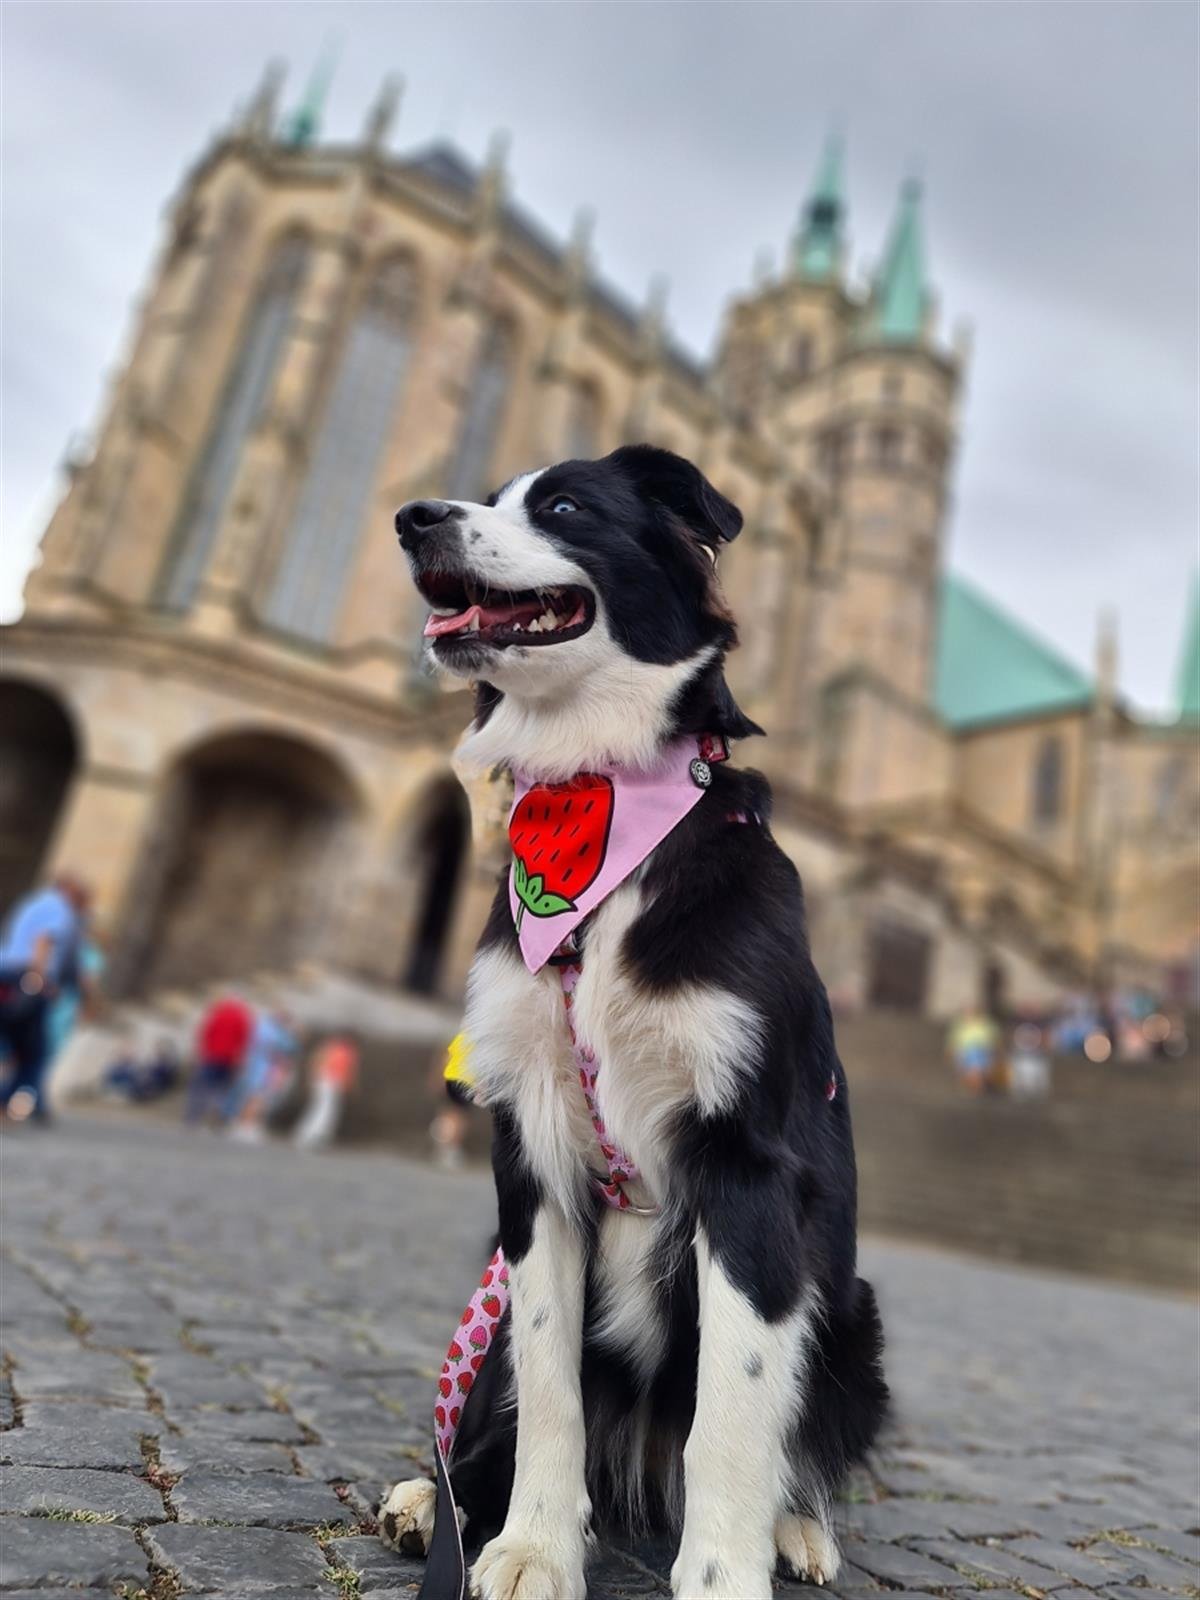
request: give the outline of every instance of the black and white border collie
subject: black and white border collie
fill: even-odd
[[[663,1524],[679,1532],[672,1591],[687,1600],[767,1600],[776,1566],[820,1584],[834,1579],[840,1562],[829,1513],[836,1484],[872,1442],[886,1410],[881,1331],[871,1287],[856,1276],[856,1181],[848,1099],[825,991],[809,956],[798,873],[769,833],[769,790],[761,775],[720,764],[707,795],[584,924],[574,1023],[600,1060],[599,1099],[608,1133],[638,1166],[650,1216],[603,1207],[590,1180],[605,1175],[572,1060],[558,977],[551,966],[532,976],[522,962],[503,881],[470,972],[465,1023],[480,1097],[492,1110],[500,1239],[510,1267],[512,1304],[464,1410],[450,1474],[468,1542],[484,1541],[470,1578],[481,1600],[582,1600],[593,1519],[631,1529]],[[644,769],[685,732],[737,739],[760,732],[736,707],[722,669],[737,632],[715,576],[717,550],[740,531],[742,516],[688,461],[650,446],[628,446],[599,461],[571,461],[514,479],[484,504],[423,500],[402,507],[396,525],[417,586],[431,608],[430,652],[438,667],[477,683],[477,713],[459,754],[480,769],[502,765],[550,782],[610,764]],[[397,1485],[380,1511],[384,1542],[410,1551],[428,1548],[435,1486],[419,1479]]]

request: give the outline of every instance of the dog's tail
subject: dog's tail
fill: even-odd
[[[883,1372],[883,1331],[872,1285],[858,1278],[848,1306],[827,1316],[820,1324],[809,1375],[809,1390],[798,1430],[800,1457],[809,1473],[817,1471],[827,1493],[832,1493],[851,1466],[864,1459],[887,1416],[890,1396]]]

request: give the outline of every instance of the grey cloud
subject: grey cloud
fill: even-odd
[[[395,142],[400,148],[448,131],[476,157],[494,126],[511,128],[517,197],[560,235],[580,201],[596,206],[602,269],[635,297],[658,269],[670,274],[673,326],[696,351],[710,350],[722,306],[764,243],[781,255],[831,119],[848,135],[853,260],[859,272],[880,254],[900,179],[914,162],[925,177],[930,262],[947,322],[969,318],[977,331],[950,543],[952,560],[1086,664],[1098,609],[1115,603],[1124,618],[1125,683],[1137,700],[1160,705],[1168,695],[1197,538],[1196,451],[1197,12],[1185,5],[231,5],[39,5],[8,8],[4,73],[5,551],[11,596],[67,434],[91,421],[155,243],[161,209],[185,168],[273,54],[291,57],[293,93],[327,35],[342,36],[342,57],[326,124],[334,136],[353,136],[384,69],[404,71],[409,85]]]

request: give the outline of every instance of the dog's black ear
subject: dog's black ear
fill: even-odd
[[[646,444],[619,447],[608,459],[636,485],[640,493],[662,505],[687,526],[700,540],[714,551],[724,542],[732,541],[741,530],[744,521],[740,510],[715,489],[695,465],[670,451]]]

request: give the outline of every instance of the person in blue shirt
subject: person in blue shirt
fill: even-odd
[[[284,1012],[267,1010],[258,1014],[245,1060],[234,1092],[232,1138],[247,1143],[262,1143],[265,1137],[267,1118],[289,1087],[299,1043],[290,1019]]]
[[[46,1121],[43,1079],[48,1056],[47,1021],[49,1006],[59,993],[78,986],[80,953],[90,893],[86,884],[72,873],[63,873],[47,886],[24,897],[13,908],[0,934],[0,1056],[9,1068],[9,1078],[0,1088],[0,1113]]]

